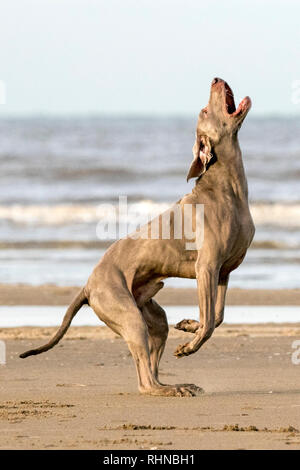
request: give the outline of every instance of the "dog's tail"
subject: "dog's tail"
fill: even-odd
[[[53,338],[46,344],[38,348],[26,351],[19,356],[21,358],[25,358],[31,355],[36,355],[41,353],[47,351],[52,348],[57,344],[67,331],[70,325],[72,320],[81,307],[88,302],[85,292],[84,287],[74,299],[68,308],[66,313],[63,319],[62,325],[61,326]]]

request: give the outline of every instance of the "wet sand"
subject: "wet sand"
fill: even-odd
[[[81,288],[77,286],[58,286],[50,284],[35,286],[24,284],[0,284],[0,305],[66,305],[70,303],[72,299]],[[281,289],[277,290],[257,289],[243,289],[233,288],[228,290],[226,301],[226,305],[300,305],[300,289]],[[159,292],[155,298],[163,305],[198,305],[197,292],[196,288],[171,288],[166,287]]]
[[[5,449],[230,449],[300,449],[300,366],[292,363],[292,342],[300,339],[300,323],[280,325],[222,325],[197,354],[177,360],[172,354],[178,344],[188,339],[190,335],[172,329],[161,364],[161,380],[168,383],[195,383],[204,388],[205,394],[191,398],[173,398],[142,396],[138,394],[135,369],[125,342],[105,327],[72,327],[58,346],[44,354],[23,360],[17,358],[20,352],[45,342],[56,329],[50,328],[17,328],[0,330],[0,339],[5,340],[7,347],[7,364],[0,367],[0,448]]]

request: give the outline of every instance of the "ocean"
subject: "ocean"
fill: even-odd
[[[125,117],[39,118],[0,119],[0,283],[25,283],[37,285],[47,283],[62,285],[83,285],[108,244],[98,241],[96,230],[97,222],[110,220],[108,203],[117,207],[119,196],[127,196],[128,202],[140,215],[150,210],[159,213],[192,189],[195,181],[186,182],[186,176],[192,157],[196,118],[156,117]],[[255,238],[244,262],[231,276],[230,286],[245,288],[300,288],[300,120],[296,118],[248,118],[244,123],[239,135],[248,182],[250,205],[256,228]],[[182,287],[195,286],[194,280],[170,279],[165,285]]]

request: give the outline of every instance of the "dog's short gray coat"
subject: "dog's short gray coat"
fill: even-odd
[[[172,232],[174,217],[170,208],[171,230],[171,239],[163,239],[161,232],[158,239],[145,238],[141,235],[149,232],[149,225],[144,226],[134,237],[126,237],[114,243],[107,251],[94,269],[85,286],[71,304],[55,337],[46,345],[20,355],[25,357],[48,350],[58,342],[67,330],[75,314],[84,303],[88,303],[101,320],[126,340],[136,365],[140,392],[155,395],[180,396],[192,396],[202,390],[193,384],[165,385],[160,382],[158,374],[159,362],[164,349],[168,333],[168,325],[165,311],[153,298],[162,287],[164,278],[176,277],[197,279],[200,316],[200,321],[184,320],[177,324],[176,328],[196,334],[191,342],[178,346],[174,354],[178,357],[187,356],[197,351],[223,321],[225,298],[230,272],[240,265],[254,236],[254,227],[248,204],[248,190],[237,133],[251,105],[250,98],[246,97],[236,110],[231,89],[223,80],[217,78],[212,81],[209,103],[199,114],[193,153],[194,157],[187,178],[197,178],[194,189],[177,203],[183,212],[185,205],[204,204],[204,239],[200,248],[188,251],[185,244],[191,242],[183,236],[177,240]],[[196,219],[194,210],[191,222],[195,229]],[[159,216],[160,225],[163,219]]]

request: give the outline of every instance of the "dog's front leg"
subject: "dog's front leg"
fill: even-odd
[[[220,277],[218,286],[216,304],[215,309],[215,328],[219,326],[223,321],[224,318],[225,300],[228,284],[229,278],[229,274],[228,274],[221,277],[220,275]]]
[[[228,284],[229,278],[229,274],[220,276],[217,288],[217,293],[215,307],[215,329],[222,324],[224,318],[225,300]],[[190,319],[184,319],[175,325],[176,329],[191,333],[195,333],[202,328],[202,324],[198,321]]]
[[[200,313],[200,322],[201,327],[197,331],[194,338],[191,342],[178,346],[174,354],[177,357],[189,355],[195,352],[209,339],[213,332],[215,327],[215,309],[217,293],[218,279],[218,269],[209,265],[200,266],[196,263],[196,271],[198,291],[198,297]]]

